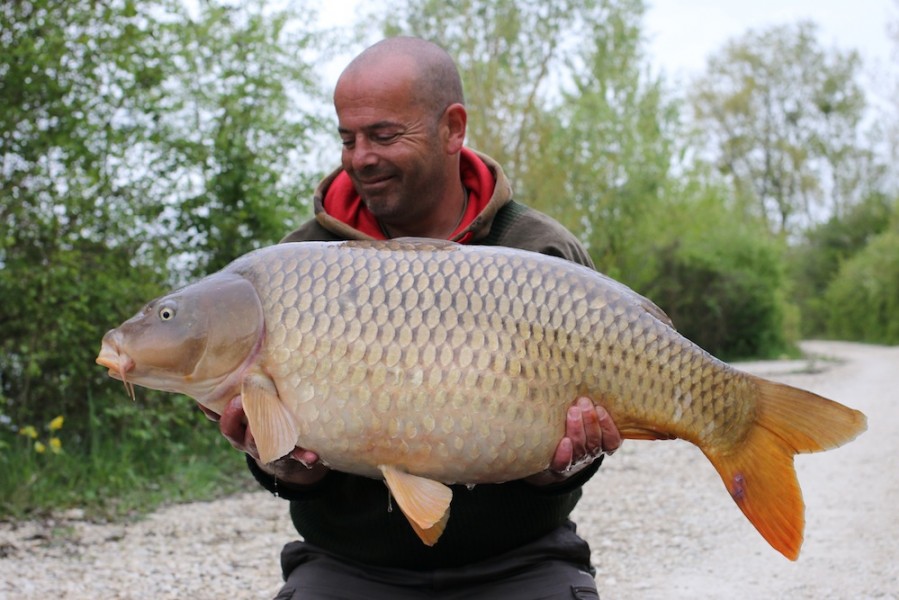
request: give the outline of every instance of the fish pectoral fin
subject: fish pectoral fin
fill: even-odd
[[[449,517],[449,509],[453,491],[448,486],[430,479],[413,475],[389,465],[380,465],[379,468],[384,476],[387,485],[400,508],[421,540],[428,546],[434,545],[442,534]]]
[[[262,463],[269,463],[291,452],[295,448],[297,437],[297,429],[294,418],[279,396],[273,381],[267,376],[255,374],[247,377],[242,384],[242,402]]]

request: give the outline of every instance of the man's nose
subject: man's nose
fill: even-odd
[[[350,161],[353,171],[360,172],[377,164],[379,157],[373,144],[368,140],[361,138],[356,141],[352,149],[348,150],[350,154]]]

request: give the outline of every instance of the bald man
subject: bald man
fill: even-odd
[[[549,469],[523,480],[475,487],[453,486],[452,516],[442,537],[432,548],[423,545],[399,510],[391,510],[384,482],[330,470],[320,463],[313,449],[296,448],[291,454],[270,464],[261,463],[238,396],[221,415],[220,429],[235,447],[245,452],[250,469],[263,487],[290,501],[291,519],[304,540],[286,544],[281,561],[286,583],[277,599],[347,598],[396,600],[406,598],[598,598],[588,544],[577,535],[569,516],[581,496],[583,484],[597,471],[603,454],[615,451],[622,440],[607,412],[586,398],[574,399],[567,416],[565,436],[561,438]],[[442,48],[418,38],[388,38],[366,49],[346,67],[335,86],[334,101],[342,144],[341,167],[322,180],[313,197],[315,217],[287,236],[283,241],[321,241],[385,239],[406,236],[438,238],[471,244],[508,246],[553,255],[592,267],[591,259],[573,235],[551,218],[512,200],[511,186],[497,162],[464,146],[467,119],[460,76],[452,58]]]

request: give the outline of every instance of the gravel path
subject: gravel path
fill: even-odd
[[[768,547],[733,504],[712,467],[695,447],[681,442],[628,442],[590,483],[574,518],[594,549],[598,583],[603,600],[674,598],[899,598],[899,416],[899,349],[832,342],[807,342],[806,352],[840,360],[745,363],[743,369],[809,389],[865,411],[869,419],[869,431],[852,444],[832,452],[798,457],[796,462],[807,506],[806,540],[798,562],[790,562]],[[277,556],[283,543],[294,538],[284,502],[260,491],[209,503],[179,505],[156,512],[138,523],[103,525],[85,523],[75,510],[53,522],[0,524],[0,599],[239,599],[271,598],[281,584]]]

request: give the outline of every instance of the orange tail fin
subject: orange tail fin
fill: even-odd
[[[757,412],[755,424],[747,436],[737,447],[722,451],[702,449],[718,471],[732,497],[749,520],[772,546],[791,560],[796,560],[803,539],[804,519],[804,505],[793,463],[794,454],[820,451],[837,447],[852,440],[866,429],[866,418],[862,413],[807,391],[753,377],[758,387]]]

